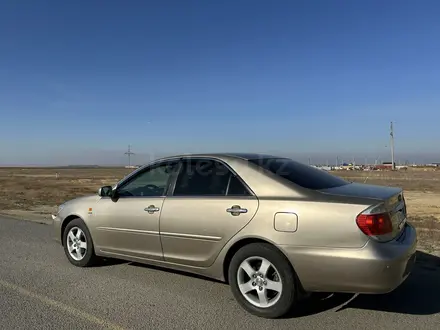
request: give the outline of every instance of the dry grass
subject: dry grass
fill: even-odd
[[[65,201],[83,195],[96,193],[99,187],[104,185],[113,184],[133,170],[122,168],[86,168],[82,169],[66,168],[59,169],[49,168],[0,168],[0,213],[26,217],[48,217],[55,207]],[[409,170],[408,171],[394,172],[379,172],[339,171],[334,173],[351,181],[357,182],[402,187],[405,192],[411,222],[418,228],[421,246],[426,250],[432,252],[440,249],[440,171]],[[55,177],[58,172],[60,177]]]
[[[411,169],[411,168],[405,171],[335,171],[333,173],[351,181],[365,183],[400,187],[407,191],[432,192],[440,193],[440,171],[436,171],[419,169]]]
[[[45,168],[0,168],[0,211],[9,214],[26,211],[33,215],[44,214],[48,212],[53,208],[67,200],[87,194],[91,194],[96,193],[99,188],[104,185],[112,185],[126,175],[130,173],[131,169],[117,168],[99,168],[81,169],[65,168],[61,169]]]

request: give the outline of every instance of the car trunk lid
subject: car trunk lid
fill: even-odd
[[[401,188],[355,183],[351,183],[346,185],[320,190],[321,193],[349,197],[366,199],[371,200],[371,205],[358,216],[356,220],[362,231],[368,235],[376,238],[381,241],[389,241],[400,235],[405,226],[407,213],[405,199]],[[389,221],[387,230],[381,229],[368,231],[368,228],[364,227],[369,225],[373,220],[378,222]]]

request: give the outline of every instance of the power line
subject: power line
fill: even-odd
[[[124,153],[124,154],[128,156],[128,165],[130,169],[131,166],[131,155],[132,155],[136,154],[131,151],[131,147],[132,146],[128,145],[128,151]]]

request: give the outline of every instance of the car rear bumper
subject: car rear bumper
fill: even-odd
[[[405,229],[399,237],[391,242],[381,243],[371,240],[361,249],[333,248],[317,248],[286,246],[280,246],[290,260],[300,280],[303,287],[306,291],[336,292],[367,293],[377,294],[391,292],[400,285],[409,275],[415,263],[417,242],[417,234],[414,227],[408,224]]]

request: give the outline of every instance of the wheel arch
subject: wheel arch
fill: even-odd
[[[291,262],[283,250],[282,250],[270,241],[261,238],[255,237],[246,237],[234,242],[228,250],[223,261],[223,276],[226,283],[229,283],[228,272],[230,264],[234,255],[243,247],[250,244],[255,243],[262,243],[271,245],[275,249],[281,253],[284,257],[289,266],[291,267],[296,277],[297,283],[299,287],[298,288],[300,295],[305,295],[306,293],[298,276],[295,270],[294,264]]]
[[[283,251],[279,249],[276,245],[269,241],[261,238],[255,237],[246,237],[234,242],[228,250],[224,258],[223,263],[223,275],[226,283],[230,282],[229,281],[228,276],[228,269],[234,255],[243,247],[250,244],[255,243],[262,243],[270,245],[277,250],[282,254],[283,254],[289,264],[293,269],[293,266]]]
[[[84,224],[89,231],[90,233],[90,231],[87,225],[82,217],[76,214],[71,214],[64,219],[61,225],[60,234],[60,238],[62,246],[64,246],[63,237],[65,229],[69,223],[76,219],[80,219]]]

